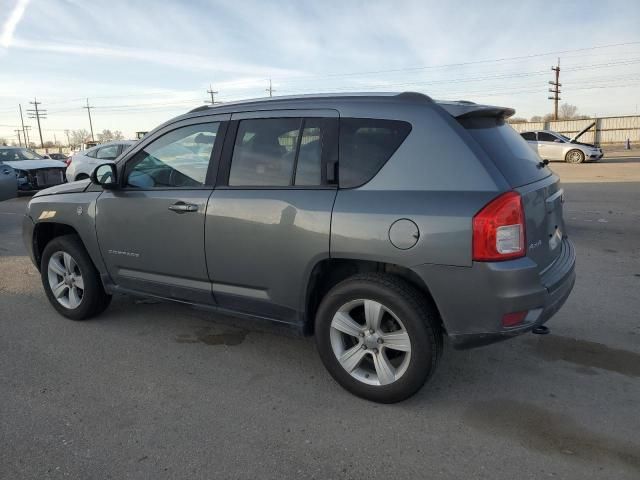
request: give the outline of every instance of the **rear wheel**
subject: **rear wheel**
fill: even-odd
[[[317,313],[315,327],[316,343],[323,363],[335,380],[351,393],[367,399],[383,403],[391,403],[403,400],[414,394],[434,372],[442,351],[442,339],[437,312],[412,285],[394,276],[378,274],[362,274],[350,278],[335,286],[323,299]]]
[[[67,235],[55,238],[48,243],[43,252],[41,263],[41,276],[43,285],[49,301],[57,311],[66,317],[75,320],[84,320],[92,317],[102,312],[108,305],[111,298],[104,290],[97,271],[80,240],[74,235]]]
[[[584,162],[585,158],[585,156],[583,152],[579,150],[575,149],[571,150],[566,154],[565,159],[567,163],[578,164]]]

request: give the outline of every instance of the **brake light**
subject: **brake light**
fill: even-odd
[[[67,167],[71,164],[72,160],[72,157],[70,157],[64,160],[64,161]]]
[[[472,257],[474,261],[499,261],[517,258],[525,255],[525,220],[521,197],[517,192],[511,191],[503,194],[494,199],[476,214],[473,219],[473,253]]]
[[[513,327],[523,323],[528,312],[526,311],[519,312],[514,312],[503,315],[502,322],[503,327]]]

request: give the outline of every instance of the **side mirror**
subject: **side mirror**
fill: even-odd
[[[117,174],[117,169],[115,164],[111,163],[107,163],[99,165],[95,168],[90,177],[93,183],[101,186],[105,189],[109,190],[113,190],[118,188]]]
[[[557,143],[563,143],[562,140],[558,139],[555,139],[554,142]]]

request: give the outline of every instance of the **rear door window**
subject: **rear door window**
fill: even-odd
[[[537,154],[515,130],[506,123],[503,119],[491,117],[470,117],[459,119],[459,121],[493,161],[512,187],[516,187],[537,181],[551,175],[551,170],[541,162],[540,158]]]
[[[339,183],[341,188],[351,188],[361,186],[373,178],[399,147],[411,131],[411,124],[402,121],[359,118],[341,118],[340,123]]]
[[[539,132],[538,135],[538,141],[550,142],[554,142],[558,140],[559,139],[555,136],[546,132]]]
[[[528,141],[534,141],[536,140],[536,136],[535,132],[526,132],[521,134],[522,138]]]

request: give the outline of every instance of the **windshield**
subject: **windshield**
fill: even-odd
[[[0,149],[0,161],[32,160],[40,160],[44,158],[33,151],[23,148],[12,148],[10,149]]]

